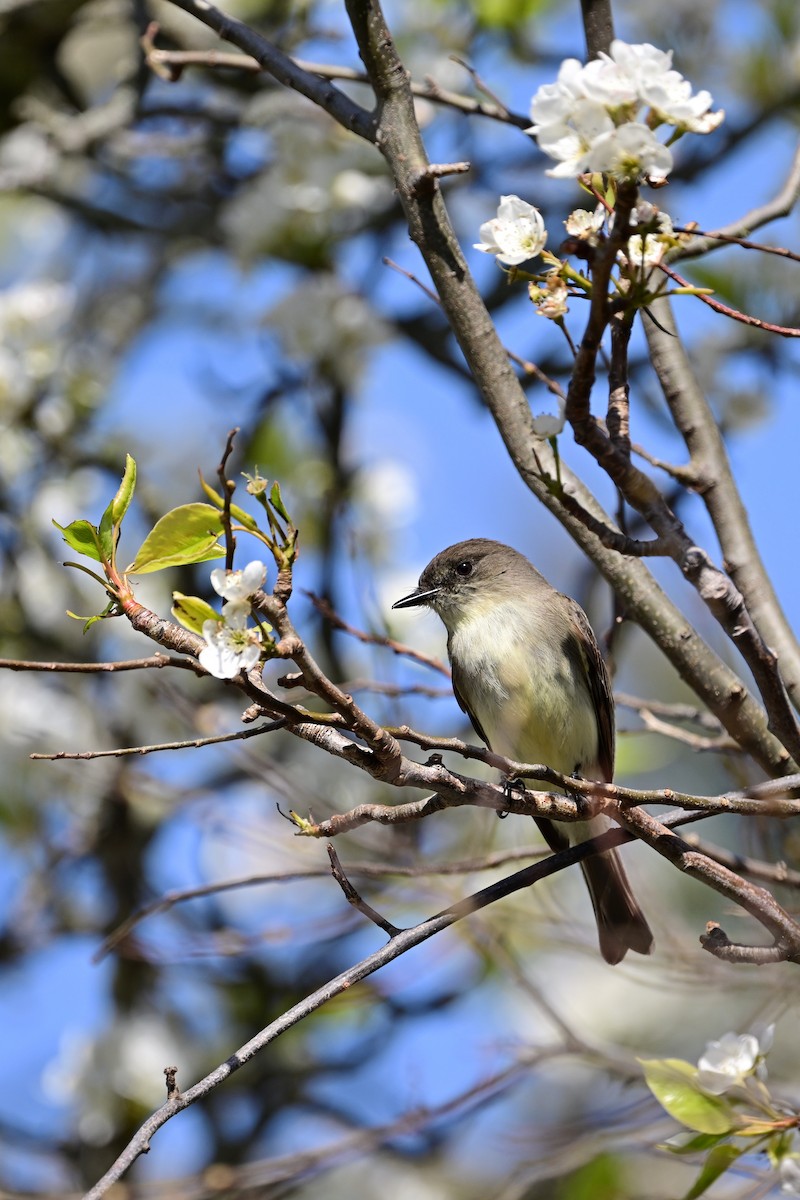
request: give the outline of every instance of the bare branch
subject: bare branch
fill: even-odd
[[[727,962],[759,966],[777,963],[787,959],[787,954],[784,946],[777,942],[773,946],[752,945],[732,942],[716,922],[709,922],[706,933],[700,936],[701,945],[717,958]]]
[[[673,262],[702,255],[720,247],[722,238],[731,238],[744,237],[752,231],[789,214],[793,209],[800,195],[800,145],[795,151],[792,163],[786,179],[780,190],[774,198],[751,210],[740,219],[708,235],[700,234],[669,257],[669,261]]]
[[[138,659],[97,663],[63,662],[8,659],[0,659],[0,668],[14,671],[85,674],[100,673],[111,673],[169,667],[188,669],[200,677],[208,674],[194,658],[179,658],[159,653]]]
[[[223,498],[222,521],[225,544],[225,570],[230,572],[233,568],[234,557],[236,546],[236,539],[232,529],[231,506],[232,497],[235,490],[235,483],[227,479],[226,471],[228,462],[233,451],[235,438],[239,431],[237,426],[228,432],[226,443],[220,462],[217,468],[217,473]]]
[[[375,124],[370,112],[353,101],[329,81],[302,68],[273,44],[244,23],[223,13],[207,0],[170,0],[173,4],[212,29],[223,39],[237,46],[252,57],[279,82],[305,96],[325,111],[343,126],[370,142],[375,141]]]
[[[600,52],[609,53],[614,35],[614,31],[611,0],[581,0],[582,16],[587,47],[587,54],[590,59],[597,58]]]
[[[329,869],[322,867],[311,867],[281,873],[271,872],[226,879],[190,888],[171,890],[139,908],[116,927],[104,940],[91,959],[95,963],[99,962],[128,936],[134,928],[151,916],[159,915],[184,902],[242,888],[275,884],[287,884],[304,880],[326,878],[330,873]],[[413,866],[406,864],[380,864],[360,862],[349,863],[346,870],[349,874],[375,879],[383,879],[388,877],[415,878],[440,875],[445,876],[476,873],[485,870],[492,870],[511,862],[537,859],[550,852],[539,846],[524,846],[496,852],[479,857],[449,862],[428,862]]]
[[[800,328],[782,326],[742,312],[729,306],[709,295],[698,293],[695,297],[716,312],[743,324],[770,332],[782,337],[795,338],[800,337]],[[691,288],[693,285],[664,263],[657,264],[661,271],[682,287]]]
[[[329,842],[327,849],[333,877],[339,885],[347,901],[351,905],[371,922],[379,927],[392,938],[402,931],[386,919],[363,899],[347,877],[333,845]]]
[[[235,70],[250,74],[256,74],[269,69],[250,54],[228,53],[217,50],[167,50],[156,48],[154,42],[159,30],[158,22],[152,22],[141,41],[147,64],[156,74],[170,82],[177,81],[186,67],[200,67],[212,70]],[[488,104],[473,97],[463,95],[441,87],[434,79],[429,78],[423,83],[411,81],[410,87],[415,97],[458,111],[469,116],[478,116],[527,130],[532,122],[529,115],[512,111],[498,100]],[[292,61],[299,70],[321,79],[369,84],[369,78],[364,71],[338,64],[325,64],[293,57]],[[467,63],[460,63],[475,77],[477,86],[477,77]],[[453,55],[455,61],[462,62]]]
[[[230,733],[174,742],[103,750],[77,752],[31,753],[28,758],[39,761],[78,760],[90,760],[113,757],[143,756],[151,753],[201,747],[229,742],[239,741],[258,736],[285,727],[286,718],[280,719],[254,727]]]
[[[478,892],[411,928],[397,933],[384,947],[334,978],[286,1011],[196,1084],[185,1091],[176,1094],[146,1120],[123,1151],[102,1178],[85,1196],[83,1200],[99,1200],[149,1146],[152,1136],[176,1114],[207,1095],[289,1029],[331,1000],[409,950],[475,912],[583,859],[628,839],[630,835],[621,830],[611,830],[602,836],[554,855]]]
[[[730,959],[738,949],[737,961],[756,963],[764,961],[788,961],[800,963],[800,927],[777,903],[769,892],[747,882],[726,867],[696,850],[687,842],[641,808],[633,808],[620,815],[621,823],[675,865],[679,870],[709,885],[724,896],[743,908],[770,932],[774,945],[768,948],[735,948],[726,938],[724,943],[718,944],[717,935],[707,934],[700,940],[704,947],[719,957]]]
[[[363,643],[381,646],[389,649],[395,654],[432,668],[449,679],[450,675],[449,668],[439,659],[425,655],[409,646],[387,636],[371,633],[358,629],[343,620],[326,599],[306,590],[304,594],[309,598],[317,611],[333,628],[347,633]]]
[[[701,496],[717,533],[728,573],[743,597],[748,610],[762,636],[777,655],[783,680],[795,706],[800,705],[800,645],[784,614],[754,539],[748,513],[734,479],[723,437],[677,332],[671,305],[667,299],[660,299],[652,305],[659,324],[645,318],[644,326],[655,370],[677,429],[683,437],[690,456],[691,486]]]
[[[800,888],[800,871],[789,868],[785,862],[770,863],[724,849],[712,843],[703,840],[693,833],[688,833],[683,836],[687,844],[737,873],[772,884],[778,884],[793,888]]]

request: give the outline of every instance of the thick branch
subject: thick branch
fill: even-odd
[[[710,886],[743,908],[769,931],[774,940],[773,954],[768,952],[769,961],[784,960],[800,963],[800,926],[777,903],[769,892],[745,881],[721,864],[700,853],[679,836],[642,809],[635,808],[620,817],[623,826],[654,848],[680,870]],[[709,952],[715,953],[714,942],[706,937],[700,941]],[[760,961],[757,956],[742,955],[740,961]],[[732,945],[726,940],[726,951]]]
[[[800,706],[800,646],[782,610],[752,533],[748,513],[735,482],[721,432],[694,372],[678,332],[669,300],[663,297],[652,304],[654,320],[644,317],[644,326],[654,367],[675,424],[689,451],[694,490],[700,494],[715,528],[726,567],[762,637],[776,653],[786,688],[796,706]]]

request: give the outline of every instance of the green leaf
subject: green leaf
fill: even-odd
[[[65,527],[53,520],[53,525],[58,529],[69,546],[78,552],[99,562],[103,562],[104,558],[98,529],[87,520],[80,519],[72,522]]]
[[[136,481],[136,462],[128,453],[125,468],[120,486],[104,512],[99,527],[99,535],[101,550],[106,561],[113,561],[119,527],[132,499]]]
[[[222,621],[222,616],[210,604],[198,597],[187,596],[175,590],[172,594],[173,598],[172,613],[180,624],[187,629],[198,634],[202,634],[204,623],[209,620]]]
[[[714,1147],[709,1153],[698,1177],[694,1184],[686,1194],[683,1200],[697,1200],[746,1150],[729,1143]]]
[[[193,503],[177,507],[161,517],[145,539],[127,573],[148,573],[170,567],[197,563],[224,556],[224,549],[217,544],[217,539],[223,532],[220,513],[214,507],[201,503]]]
[[[544,10],[548,4],[548,0],[474,0],[474,11],[480,23],[484,26],[491,29],[500,28],[517,29],[521,22],[525,21]]]
[[[88,617],[82,616],[67,609],[67,616],[73,619],[84,622],[82,633],[86,634],[93,624],[97,622],[120,614],[120,610],[116,602],[112,600],[101,613]]]
[[[137,472],[136,462],[130,454],[126,454],[126,464],[120,485],[110,505],[112,523],[116,528],[120,525],[131,503],[135,489]]]
[[[282,499],[280,486],[278,482],[274,482],[270,491],[270,503],[278,514],[291,525],[291,519],[286,509]]]
[[[707,1134],[703,1133],[692,1135],[681,1133],[659,1147],[677,1155],[685,1155],[699,1153],[710,1149],[718,1145],[720,1141],[729,1136],[728,1132],[717,1134]]]
[[[238,523],[251,532],[258,529],[258,523],[253,517],[238,505],[230,503],[230,514]],[[201,487],[207,496],[220,510],[224,510],[224,497],[210,486],[200,473]]]
[[[112,501],[107,507],[102,516],[98,532],[100,549],[103,556],[103,561],[112,562],[114,555],[114,539],[112,513]]]
[[[676,1059],[658,1059],[654,1060],[639,1060],[644,1072],[646,1083],[656,1098],[669,1114],[686,1127],[702,1133],[715,1134],[730,1132],[736,1125],[735,1115],[727,1102],[718,1097],[709,1095],[701,1090],[697,1083],[697,1068],[688,1062]]]

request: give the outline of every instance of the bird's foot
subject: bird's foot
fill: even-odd
[[[526,787],[524,781],[518,778],[508,777],[502,782],[502,788],[504,797],[508,803],[509,808],[505,810],[499,810],[497,815],[499,819],[505,819],[514,807],[514,793],[524,796],[526,792]]]

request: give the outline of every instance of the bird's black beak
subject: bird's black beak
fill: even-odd
[[[416,606],[422,606],[427,604],[439,592],[440,588],[423,588],[419,587],[413,592],[391,605],[393,609]]]

